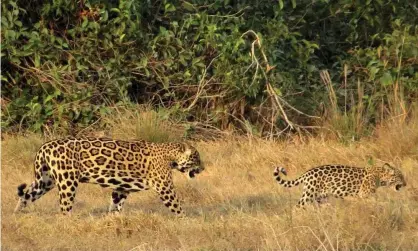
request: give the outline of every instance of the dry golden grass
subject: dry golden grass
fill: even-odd
[[[383,127],[375,139],[345,145],[316,138],[303,141],[272,142],[253,139],[232,138],[210,142],[193,142],[199,150],[207,169],[194,180],[188,180],[181,173],[175,172],[175,184],[187,215],[185,219],[178,219],[169,212],[152,191],[148,191],[131,194],[121,215],[110,215],[106,213],[110,200],[110,191],[91,184],[82,184],[79,188],[72,217],[60,216],[56,189],[50,192],[19,215],[12,213],[17,201],[16,188],[21,182],[32,182],[32,160],[37,149],[43,141],[39,135],[17,136],[6,136],[2,144],[2,240],[2,250],[418,250],[418,130],[415,124],[396,128],[395,132]],[[369,156],[374,156],[378,160],[400,163],[407,182],[407,187],[398,192],[385,188],[380,188],[375,196],[367,200],[331,200],[329,206],[298,211],[292,210],[300,195],[300,188],[284,189],[274,181],[272,173],[275,165],[282,165],[286,167],[291,178],[314,166],[329,163],[339,163],[364,166]],[[122,138],[134,138],[136,130],[131,123],[114,126],[110,134]]]

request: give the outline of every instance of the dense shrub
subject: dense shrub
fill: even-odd
[[[177,118],[197,121],[224,129],[235,128],[258,135],[272,135],[286,128],[301,128],[324,122],[308,115],[318,115],[325,119],[342,118],[352,127],[360,122],[367,128],[390,116],[399,116],[406,118],[411,104],[417,98],[418,80],[418,25],[416,12],[417,8],[415,1],[281,1],[209,1],[205,0],[183,1],[82,1],[37,1],[9,0],[2,2],[2,128],[6,131],[15,131],[23,128],[36,131],[51,127],[71,131],[91,124],[112,111],[112,107],[125,106],[136,102],[171,108]],[[365,133],[357,128],[355,134]]]

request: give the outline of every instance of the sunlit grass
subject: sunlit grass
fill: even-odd
[[[302,143],[298,141],[275,142],[243,138],[227,138],[215,141],[192,142],[201,153],[207,169],[194,180],[189,180],[180,173],[174,173],[175,184],[187,215],[186,219],[179,219],[172,215],[151,190],[129,195],[122,215],[110,215],[106,213],[110,200],[110,191],[94,185],[82,184],[79,188],[72,217],[60,216],[57,191],[53,190],[23,212],[15,215],[11,214],[17,201],[16,186],[23,182],[30,183],[33,178],[32,163],[35,152],[45,139],[37,135],[17,136],[5,136],[2,147],[2,250],[397,250],[418,250],[417,236],[418,230],[418,157],[418,148],[410,141],[417,140],[418,130],[411,130],[415,124],[380,128],[375,138],[349,144],[341,144],[335,141],[326,141],[319,138],[308,138]],[[298,211],[293,210],[301,193],[301,188],[285,189],[275,183],[272,173],[275,165],[285,166],[291,179],[313,166],[329,163],[338,163],[361,166],[366,165],[369,156],[374,156],[376,162],[385,161],[398,163],[406,178],[407,187],[398,192],[381,187],[375,196],[366,200],[331,200],[329,206]],[[181,140],[182,133],[164,122],[155,122],[156,114],[144,111],[125,117],[116,117],[108,133],[113,137],[126,139],[141,138],[158,141]]]

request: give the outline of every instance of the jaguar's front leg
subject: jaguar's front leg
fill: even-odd
[[[154,184],[154,190],[158,193],[160,198],[163,202],[165,206],[169,208],[171,212],[175,213],[176,215],[180,217],[184,217],[186,215],[185,214],[181,206],[173,185],[172,183],[168,184],[166,182],[162,183],[158,183]]]
[[[376,185],[378,181],[378,178],[373,175],[372,175],[364,177],[360,189],[358,195],[361,198],[366,198],[370,196],[371,194],[376,192]]]

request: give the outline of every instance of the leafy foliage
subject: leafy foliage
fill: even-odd
[[[346,112],[355,111],[367,125],[372,125],[390,116],[407,115],[410,105],[417,97],[418,80],[417,57],[418,52],[416,3],[393,1],[276,1],[210,1],[204,0],[182,1],[116,1],[71,1],[57,0],[44,2],[38,1],[7,0],[2,2],[2,128],[7,131],[22,129],[41,130],[51,127],[70,132],[89,125],[112,112],[112,108],[133,102],[144,103],[171,108],[184,120],[192,120],[223,129],[234,128],[262,136],[273,135],[290,125],[294,128],[319,123],[305,114],[317,115],[336,114],[353,117]],[[321,70],[329,70],[336,106],[330,106],[330,92],[320,75]]]

